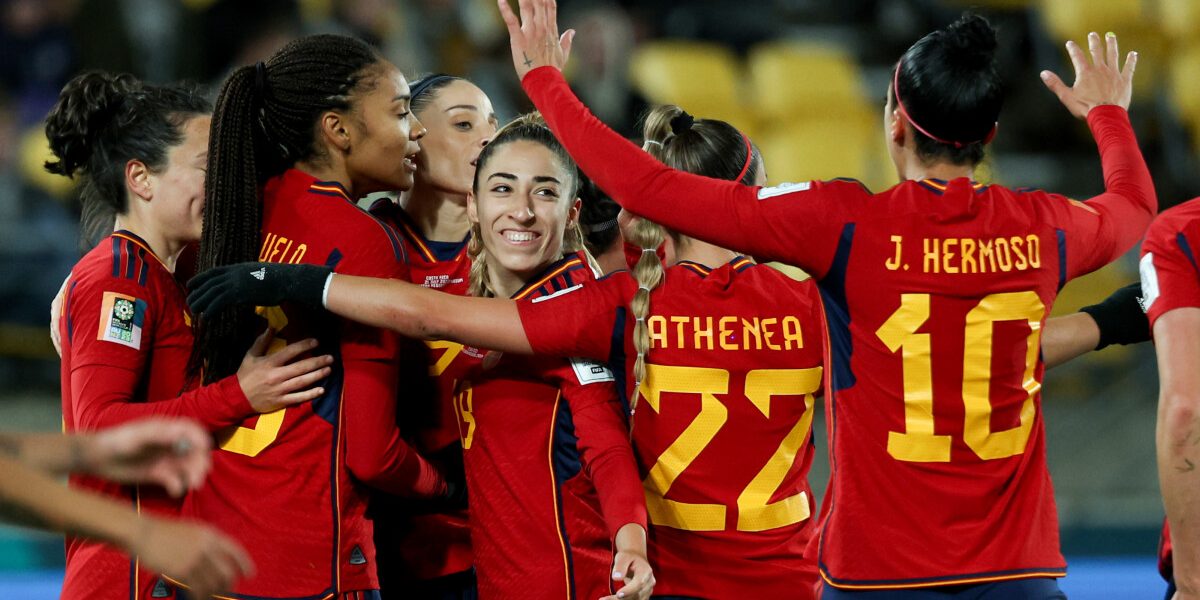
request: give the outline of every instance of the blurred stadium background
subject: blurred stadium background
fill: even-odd
[[[1094,31],[1119,33],[1122,49],[1141,52],[1132,115],[1165,208],[1200,194],[1200,0],[686,0],[560,0],[560,22],[579,31],[568,77],[596,114],[630,136],[635,135],[637,117],[648,104],[675,101],[695,115],[727,119],[750,133],[765,153],[771,183],[848,176],[880,189],[895,183],[879,127],[892,62],[919,36],[972,8],[990,17],[1000,30],[999,62],[1009,90],[999,135],[979,179],[1058,190],[1081,199],[1102,191],[1099,163],[1085,126],[1069,117],[1037,78],[1041,68],[1070,73],[1062,43]],[[0,429],[49,431],[60,427],[58,362],[47,335],[48,303],[81,251],[77,222],[79,206],[70,182],[41,171],[47,153],[41,123],[65,81],[82,68],[127,71],[150,81],[193,79],[216,87],[230,68],[263,59],[288,39],[309,32],[353,33],[376,44],[411,77],[437,71],[467,76],[488,92],[504,120],[528,108],[510,66],[505,32],[491,0],[0,0]],[[1162,513],[1154,461],[1156,375],[1151,347],[1106,349],[1048,374],[1043,392],[1049,453],[1070,570],[1063,587],[1074,598],[1158,598],[1162,595],[1153,560]],[[0,598],[55,598],[61,576],[62,548],[58,538],[0,527]],[[1133,253],[1110,267],[1067,286],[1055,310],[1070,312],[1137,278]],[[824,428],[818,424],[819,457],[811,479],[819,491],[825,485]]]

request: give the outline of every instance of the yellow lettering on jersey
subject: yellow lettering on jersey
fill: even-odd
[[[301,262],[307,250],[307,245],[303,243],[298,243],[294,240],[269,232],[264,235],[263,243],[260,249],[259,262],[271,262],[297,264]]]
[[[684,316],[671,316],[670,321],[676,324],[676,340],[680,348],[683,348],[685,344],[684,339],[685,339],[684,326],[688,323],[690,319]]]
[[[1040,268],[1042,263],[1040,255],[1040,237],[1034,233],[1024,236],[1015,236],[984,239],[962,238],[927,238],[923,240],[924,258],[922,264],[924,274],[966,274],[1023,271]]]
[[[473,416],[473,389],[468,382],[463,382],[462,388],[459,393],[454,396],[454,406],[460,418],[458,424],[463,450],[470,450],[473,442],[473,438],[476,427],[476,422]],[[463,428],[464,424],[466,428],[464,432]]]
[[[719,328],[719,345],[722,350],[739,350],[740,345],[728,341],[733,334],[732,326],[736,325],[737,321],[737,317],[728,316],[720,318],[718,322]]]
[[[779,344],[772,342],[772,337],[776,334],[771,328],[778,322],[778,318],[767,318],[761,320],[764,341],[768,349],[773,350],[781,350],[782,348]]]
[[[959,272],[959,268],[954,264],[953,260],[955,256],[959,240],[952,238],[943,241],[942,248],[942,265],[943,271],[950,274],[954,274]]]
[[[694,348],[700,349],[713,350],[713,317],[705,317],[704,326],[701,325],[700,317],[694,317]],[[705,344],[703,347],[700,340],[705,339]]]
[[[963,273],[978,273],[978,268],[974,254],[976,246],[975,240],[968,238],[961,239],[961,260],[960,271]]]
[[[439,350],[445,350],[429,368],[429,375],[435,377],[441,376],[452,362],[462,351],[464,345],[449,341],[425,341],[426,346],[434,351]]]
[[[924,254],[923,267],[924,273],[938,273],[939,263],[940,265],[939,254],[939,239],[924,238],[923,243]]]
[[[253,457],[265,450],[278,437],[287,409],[283,408],[272,412],[259,415],[254,428],[238,426],[218,434],[218,448],[222,450]],[[289,321],[281,307],[256,307],[256,313],[266,319],[270,328],[277,332],[283,330]],[[284,338],[274,337],[265,354],[272,354],[284,348],[288,342]]]
[[[895,235],[890,236],[890,240],[895,246],[895,253],[893,257],[885,261],[885,267],[889,270],[895,271],[901,268],[902,248],[903,236]]]
[[[794,316],[789,315],[782,318],[784,345],[786,350],[793,350],[793,342],[796,348],[801,350],[804,346],[802,336],[802,331],[799,319]]]
[[[667,342],[666,323],[666,319],[659,315],[653,315],[648,318],[648,328],[651,348],[668,348]]]
[[[744,335],[743,346],[746,349],[750,349],[749,343],[752,336],[754,340],[754,350],[762,350],[762,343],[759,318],[755,318],[748,320],[744,318],[741,320],[743,328],[743,337]]]

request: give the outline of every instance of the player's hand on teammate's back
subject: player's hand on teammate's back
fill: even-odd
[[[1076,76],[1074,85],[1069,87],[1055,74],[1049,71],[1042,71],[1041,76],[1046,85],[1060,100],[1074,116],[1084,120],[1092,108],[1102,105],[1114,105],[1128,109],[1132,93],[1132,81],[1138,57],[1137,52],[1129,52],[1121,70],[1117,36],[1109,31],[1102,44],[1099,34],[1093,32],[1088,35],[1089,57],[1075,41],[1067,41],[1067,48]]]
[[[260,263],[247,262],[210,269],[195,276],[188,283],[189,290],[188,303],[193,313],[203,316],[232,305],[276,306],[285,301],[301,303],[320,308],[325,285],[332,272],[331,268],[318,265],[298,264]]]
[[[633,552],[618,552],[614,557],[614,566],[612,576],[614,586],[618,586],[616,594],[604,597],[600,600],[648,600],[651,596],[656,582],[651,568],[646,557]]]
[[[199,425],[186,419],[149,418],[134,421],[81,436],[79,462],[83,471],[102,478],[123,483],[152,483],[160,485],[176,498],[202,483],[210,467],[211,436]]]
[[[514,14],[508,0],[497,0],[501,15],[506,24],[510,37],[510,44],[514,63],[519,79],[523,79],[527,73],[541,66],[552,66],[562,71],[568,59],[576,30],[568,30],[560,35],[558,29],[556,0],[518,0],[520,16]]]
[[[238,579],[253,574],[253,564],[245,550],[235,542],[207,524],[162,519],[143,515],[137,538],[131,544],[130,553],[136,555],[144,566],[187,585],[190,598],[207,599],[216,594],[229,591]]]
[[[269,329],[256,339],[254,344],[246,354],[237,373],[239,383],[253,409],[260,413],[272,412],[293,405],[313,400],[325,393],[323,387],[310,387],[331,374],[332,355],[324,355],[292,361],[303,354],[315,349],[319,342],[311,338],[290,344],[274,353],[267,354],[275,333]]]

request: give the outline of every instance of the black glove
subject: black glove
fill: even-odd
[[[243,304],[258,306],[275,306],[285,301],[304,303],[316,307],[321,307],[324,287],[333,270],[329,267],[305,264],[256,263],[248,262],[214,268],[197,275],[188,282],[190,292],[187,299],[193,313],[199,315],[210,314],[230,305]]]
[[[1099,341],[1096,351],[1113,344],[1125,345],[1148,341],[1150,337],[1150,329],[1147,317],[1141,306],[1141,283],[1133,283],[1117,290],[1099,304],[1083,307],[1080,311],[1089,314],[1096,323],[1100,331]]]

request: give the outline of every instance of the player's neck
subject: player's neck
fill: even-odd
[[[675,263],[686,261],[697,263],[712,269],[717,268],[733,260],[738,254],[730,250],[690,238],[683,238],[680,242],[675,244]]]
[[[418,185],[408,192],[401,198],[401,205],[406,213],[426,240],[440,242],[460,242],[467,234],[470,228],[470,223],[467,216],[465,195],[433,189],[425,185]]]
[[[600,255],[594,257],[603,274],[608,274],[620,270],[626,270],[629,268],[627,263],[623,245],[619,237],[610,246],[610,248]]]
[[[948,181],[964,177],[974,180],[974,167],[954,164],[946,162],[939,162],[931,164],[925,164],[918,160],[909,160],[903,176],[905,180],[921,181],[927,179],[934,179]]]
[[[172,239],[155,228],[149,227],[132,212],[124,215],[118,215],[115,222],[115,230],[122,230],[134,234],[148,245],[152,253],[166,266],[169,271],[174,272],[176,260],[187,243],[186,241]]]
[[[490,268],[488,274],[490,286],[495,294],[497,298],[509,298],[518,292],[526,284],[526,280],[520,275],[516,273],[502,268]],[[494,264],[489,266],[494,267]]]

